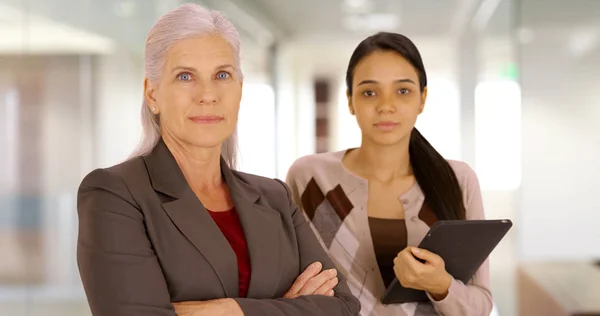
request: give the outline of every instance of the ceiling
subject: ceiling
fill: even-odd
[[[434,35],[447,34],[451,28],[464,3],[470,1],[454,0],[314,0],[237,0],[237,4],[243,2],[248,6],[254,6],[294,37],[308,37],[316,35],[343,36],[352,36],[357,35],[362,37],[366,34],[370,34],[378,30],[388,30],[415,35]]]
[[[146,5],[153,0],[30,0],[26,1],[20,0],[0,0],[0,5],[7,6],[16,11],[18,20],[0,22],[21,29],[29,42],[35,42],[44,36],[44,32],[31,32],[33,28],[40,28],[35,22],[44,20],[48,23],[63,25],[73,30],[81,30],[89,33],[93,36],[105,37],[119,44],[130,44],[130,47],[142,47],[145,36],[157,16],[154,5]],[[65,30],[65,35],[71,31]]]
[[[271,40],[269,36],[288,39],[318,35],[336,36],[363,36],[379,30],[390,30],[404,33],[408,35],[434,35],[447,34],[465,3],[480,1],[473,0],[301,0],[190,0],[197,3],[223,11],[238,27],[245,39],[267,44]],[[120,43],[126,43],[136,47],[141,46],[147,32],[157,18],[166,11],[185,1],[177,0],[0,0],[0,4],[7,4],[23,12],[22,19],[26,21],[29,12],[112,38]],[[363,6],[352,10],[348,3],[365,2]]]
[[[564,0],[188,0],[223,11],[238,27],[246,46],[253,43],[262,46],[268,45],[273,39],[292,40],[299,38],[323,37],[329,39],[362,38],[379,30],[391,30],[415,37],[447,38],[468,22],[479,9],[492,6],[493,10],[485,18],[488,33],[507,36],[511,31],[511,26],[517,13],[524,22],[522,26],[533,30],[548,29],[564,32],[589,28],[600,30],[600,0],[570,0],[568,6]],[[110,39],[135,51],[141,51],[146,34],[159,15],[185,1],[178,0],[0,0],[0,4],[9,5],[21,12],[20,21],[4,22],[0,13],[0,27],[8,25],[24,30],[30,18],[27,12]]]

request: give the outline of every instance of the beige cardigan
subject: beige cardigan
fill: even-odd
[[[368,181],[351,173],[341,163],[346,150],[302,157],[293,163],[287,175],[287,182],[292,191],[295,202],[302,207],[321,243],[335,263],[340,273],[347,277],[347,282],[353,293],[360,301],[362,306],[361,315],[368,316],[406,315],[411,316],[431,315],[460,316],[489,316],[492,309],[492,299],[489,281],[489,265],[488,260],[481,266],[469,284],[464,284],[460,281],[453,279],[448,295],[444,300],[430,303],[413,303],[386,305],[381,304],[379,300],[386,290],[377,263],[369,228],[367,211]],[[408,191],[398,197],[404,205],[408,239],[406,243],[410,246],[417,246],[429,230],[432,221],[418,216],[425,196],[417,184]],[[484,214],[480,189],[476,174],[467,164],[457,161],[448,161],[456,174],[463,193],[467,219],[484,219]]]

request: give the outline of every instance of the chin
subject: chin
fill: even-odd
[[[391,134],[387,134],[381,135],[382,134],[378,135],[372,135],[371,140],[376,144],[382,146],[392,146],[401,143],[403,139],[405,139],[406,135]]]
[[[195,147],[204,148],[214,148],[219,147],[226,141],[227,137],[220,137],[216,135],[204,135],[203,137],[199,137],[195,135],[192,137],[187,137],[187,142],[191,145]]]
[[[218,147],[228,139],[233,133],[233,129],[223,126],[217,126],[194,126],[195,128],[188,129],[184,131],[184,137],[188,143],[194,146],[208,148]]]

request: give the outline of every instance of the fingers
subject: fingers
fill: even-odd
[[[314,277],[318,275],[322,268],[322,264],[319,262],[315,262],[307,267],[296,279],[286,294],[286,296],[291,295],[297,295],[301,289],[305,287],[306,283]]]
[[[181,302],[173,302],[172,304],[174,308],[177,315],[184,316],[190,316],[196,313],[198,310],[203,304],[203,302],[199,301],[185,301]]]
[[[329,281],[337,276],[337,270],[333,269],[329,269],[321,272],[316,276],[310,279],[305,285],[299,292],[300,295],[311,295],[315,294],[315,292]]]
[[[325,282],[321,287],[316,290],[313,294],[318,295],[322,295],[333,296],[333,289],[338,285],[339,281],[337,277],[333,277]]]
[[[428,263],[435,266],[438,266],[443,263],[443,259],[441,257],[434,253],[424,249],[422,249],[415,247],[410,247],[411,253],[416,257],[420,259],[424,260]]]
[[[423,290],[419,285],[420,281],[419,274],[412,269],[408,267],[402,263],[394,265],[394,271],[397,278],[399,282],[402,286],[406,288],[410,288],[419,290]]]
[[[400,264],[402,265],[407,269],[411,271],[415,272],[421,267],[422,263],[421,263],[414,257],[410,248],[406,248],[406,249],[399,253],[397,257],[398,261],[398,263],[396,263],[396,259],[394,264]]]
[[[410,247],[400,252],[394,260],[394,271],[397,278],[401,285],[406,288],[421,289],[418,285],[423,268],[423,264],[418,261],[413,255]]]
[[[406,288],[411,288],[419,290],[427,290],[432,288],[436,288],[442,274],[441,271],[444,271],[444,262],[442,258],[436,254],[427,250],[414,247],[408,247],[397,255],[394,261],[394,271],[401,285]],[[422,259],[426,263],[420,263]]]

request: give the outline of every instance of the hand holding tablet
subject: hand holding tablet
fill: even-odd
[[[402,282],[409,287],[404,287],[397,278],[390,284],[381,300],[383,304],[393,304],[411,302],[423,302],[429,300],[425,291],[429,291],[432,296],[442,298],[448,293],[440,293],[447,289],[445,282],[451,282],[452,278],[459,280],[466,284],[471,278],[512,226],[512,222],[507,219],[500,220],[467,220],[439,221],[435,223],[417,248],[424,249],[415,253],[414,247],[409,247],[399,254],[398,263],[395,269],[396,275],[403,278]]]

